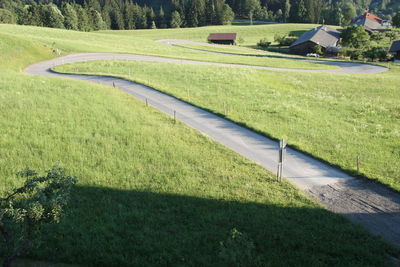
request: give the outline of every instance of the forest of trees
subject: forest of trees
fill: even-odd
[[[114,29],[118,30],[130,29],[194,27],[209,25],[221,25],[230,23],[234,17],[283,22],[312,23],[322,23],[334,25],[347,25],[353,17],[367,9],[385,19],[392,19],[400,10],[400,0],[394,0],[167,0],[161,1],[151,0],[8,0],[0,0],[0,23],[11,23],[86,31],[106,29]]]
[[[130,29],[193,27],[208,25],[221,25],[229,23],[233,20],[234,14],[232,10],[225,2],[225,0],[178,0],[166,1],[165,11],[163,6],[154,7],[145,5],[141,6],[131,0],[30,0],[0,0],[0,22],[7,23],[15,23],[25,25],[30,25],[86,31],[106,29],[113,29],[117,30]]]

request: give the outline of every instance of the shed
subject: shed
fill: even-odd
[[[299,37],[290,47],[290,50],[296,53],[302,54],[313,53],[316,45],[320,45],[324,50],[328,47],[333,47],[337,46],[340,36],[340,32],[332,28],[322,25],[306,32]]]
[[[228,44],[232,45],[235,44],[237,34],[235,33],[210,33],[208,37],[209,42],[219,44]]]
[[[400,40],[394,42],[393,43],[389,51],[389,53],[395,54],[394,55],[394,56],[396,60],[400,60]]]

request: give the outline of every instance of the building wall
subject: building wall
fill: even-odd
[[[293,47],[290,47],[290,50],[294,53],[304,55],[308,53],[314,53],[314,47],[317,45],[313,42],[309,41],[308,42],[302,43]]]
[[[208,40],[212,43],[219,44],[232,45],[236,42],[233,40]]]

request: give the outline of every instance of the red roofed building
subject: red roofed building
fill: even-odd
[[[228,44],[232,45],[235,44],[237,34],[235,33],[210,33],[208,37],[208,41],[212,43],[223,44]]]
[[[359,16],[354,18],[351,22],[350,25],[353,26],[355,25],[362,26],[368,31],[380,30],[383,26],[382,25],[384,21],[384,20],[380,18],[375,15],[368,12],[368,10],[366,10],[365,13]]]

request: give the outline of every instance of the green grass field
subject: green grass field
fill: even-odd
[[[360,156],[360,174],[387,184],[396,190],[400,190],[400,155],[397,148],[400,147],[400,87],[400,66],[392,66],[391,71],[383,74],[368,75],[293,73],[264,71],[238,68],[151,63],[116,61],[112,62],[94,62],[65,65],[55,69],[64,72],[97,73],[108,75],[112,74],[143,83],[220,114],[224,114],[227,106],[227,118],[246,125],[276,139],[285,138],[292,145],[330,163],[356,174],[357,157]]]
[[[187,29],[167,29],[154,31],[150,30],[124,31],[118,32],[112,31],[87,33],[47,28],[40,28],[29,26],[5,25],[0,24],[0,32],[10,34],[40,42],[50,47],[61,49],[64,53],[81,52],[104,52],[131,53],[196,60],[227,63],[246,64],[251,64],[272,67],[279,67],[283,65],[290,68],[321,69],[331,69],[335,67],[293,60],[288,59],[284,61],[273,58],[267,58],[245,59],[241,56],[219,55],[192,50],[180,47],[168,46],[153,41],[156,40],[174,37],[199,41],[205,41],[209,31],[220,31],[225,27],[210,27]],[[284,32],[281,27],[271,32],[265,30],[265,26],[247,26],[252,33],[261,35],[266,34],[273,34],[276,32]],[[304,29],[312,27],[310,26],[304,26],[292,25],[293,32],[300,31],[297,29]],[[245,27],[238,26],[245,36]],[[182,34],[187,30],[187,36]],[[235,29],[227,28],[228,31]]]
[[[0,180],[0,196],[24,181],[12,175],[28,166],[34,169],[44,170],[57,163],[66,168],[69,174],[80,177],[79,183],[73,191],[70,205],[60,224],[46,227],[39,241],[27,256],[32,259],[87,265],[116,266],[128,265],[139,266],[171,265],[192,266],[233,266],[232,257],[226,257],[227,252],[240,258],[248,265],[271,265],[332,266],[355,265],[390,266],[387,255],[399,257],[400,252],[341,216],[327,211],[286,182],[275,182],[272,174],[180,123],[113,88],[69,80],[30,76],[18,72],[26,65],[53,57],[51,37],[38,37],[50,33],[50,29],[27,27],[27,31],[36,31],[36,37],[18,38],[8,34],[0,34]],[[57,43],[70,47],[70,52],[83,50],[78,46],[75,51],[73,45],[86,42],[79,39],[85,33],[76,33],[76,39],[70,41],[66,31],[65,44],[57,38]],[[247,235],[244,242],[229,240],[233,228]],[[102,51],[110,44],[110,40],[97,40],[97,48]],[[117,70],[121,63],[113,62],[113,70]],[[22,37],[25,27],[17,35]],[[203,82],[208,73],[204,69]],[[137,65],[147,68],[155,65]]]

